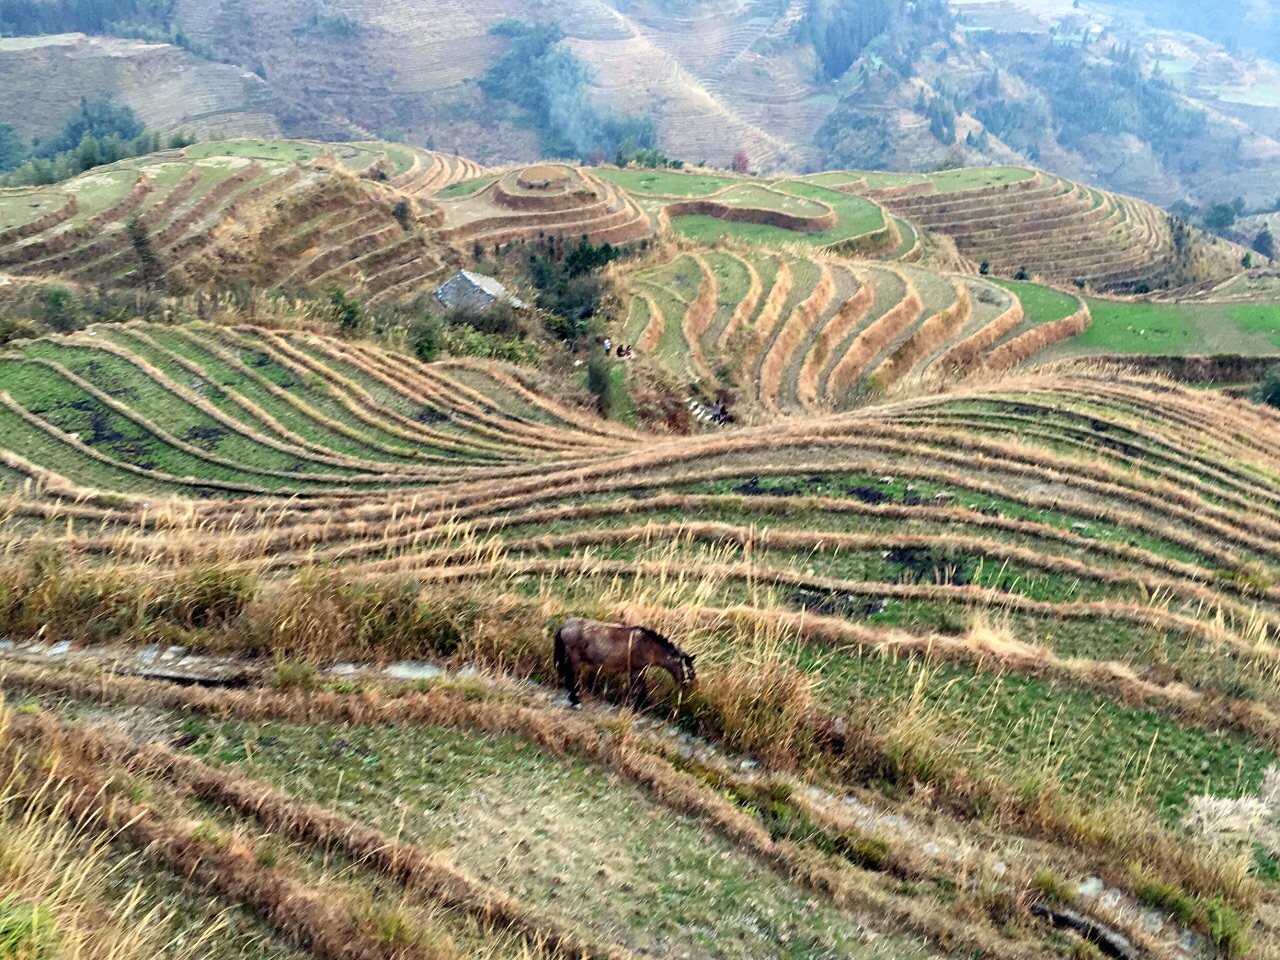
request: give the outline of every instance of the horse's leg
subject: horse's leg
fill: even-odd
[[[643,669],[631,672],[630,681],[630,699],[633,709],[638,710],[646,709],[649,704],[647,685]]]
[[[564,675],[563,677],[568,693],[570,707],[579,708],[580,702],[578,684],[578,678],[571,660],[566,660],[564,670]]]
[[[572,660],[565,649],[558,633],[557,635],[556,660],[556,666],[561,680],[567,690],[570,707],[579,707],[578,680]]]

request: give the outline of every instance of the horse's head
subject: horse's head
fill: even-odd
[[[642,634],[656,645],[655,662],[659,663],[667,669],[675,680],[684,688],[696,682],[696,672],[694,666],[694,656],[683,651],[667,638],[650,629],[641,627]]]
[[[694,666],[694,655],[685,653],[681,651],[679,654],[679,680],[682,686],[688,686],[693,685],[696,681],[696,674]]]

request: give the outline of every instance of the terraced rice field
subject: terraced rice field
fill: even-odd
[[[832,257],[809,257],[758,250],[745,246],[679,255],[660,266],[639,269],[630,276],[631,307],[621,335],[682,381],[708,393],[717,385],[736,387],[749,415],[810,414],[854,404],[898,386],[1003,372],[1088,327],[1088,310],[1079,298],[1035,284],[946,275],[908,265],[887,266]]]
[[[445,227],[436,235],[442,240],[462,247],[498,245],[514,241],[537,239],[546,236],[558,236],[575,240],[585,236],[596,244],[624,244],[647,237],[654,231],[649,217],[635,202],[606,179],[600,179],[586,169],[555,165],[510,170],[498,177],[462,184],[466,189],[436,195],[445,213]],[[546,179],[546,173],[556,173],[554,181]]]
[[[722,238],[774,246],[794,242],[815,247],[854,252],[875,252],[889,245],[894,238],[886,228],[886,216],[880,208],[861,197],[837,192],[818,185],[792,181],[768,189],[736,187],[707,199],[741,211],[750,208],[764,213],[779,212],[807,221],[800,230],[767,222],[735,221],[709,214],[675,214],[671,205],[666,208],[674,230],[684,236],[704,242],[713,242]]]
[[[1085,371],[1009,376],[846,412],[678,439],[635,433],[556,404],[510,370],[477,362],[422,365],[362,344],[252,328],[126,324],[26,344],[0,359],[5,534],[25,545],[5,567],[4,666],[8,736],[0,757],[31,790],[47,780],[54,751],[71,786],[116,802],[84,811],[124,848],[148,847],[155,877],[189,875],[197,890],[247,905],[266,927],[262,957],[391,942],[407,956],[636,956],[678,950],[697,956],[757,956],[762,937],[783,956],[923,957],[972,951],[1013,960],[1071,943],[1033,913],[1061,903],[1157,957],[1240,949],[1237,933],[1271,950],[1269,832],[1207,836],[1181,823],[1213,797],[1257,796],[1278,744],[1274,638],[1280,626],[1280,420],[1262,408],[1139,378]],[[691,364],[743,328],[741,365],[758,372],[762,403],[797,404],[807,384],[907,375],[1019,306],[1052,324],[1053,298],[964,277],[745,249],[690,253],[636,281],[649,305],[696,304],[677,327]],[[549,629],[572,612],[650,624],[698,655],[698,685],[647,720],[617,713],[594,696],[574,715],[550,692]],[[897,320],[856,369],[808,362],[827,325],[854,343],[896,311]],[[1147,917],[1155,876],[1190,904]],[[209,690],[163,680],[221,673],[250,688]],[[165,656],[171,643],[207,648],[204,659]],[[944,337],[921,332],[958,303]],[[834,319],[866,289],[858,316]]]
[[[578,445],[581,416],[535,400],[521,384],[460,365],[450,373],[425,367],[406,380],[405,362],[364,348],[292,334],[200,326],[177,328],[134,323],[101,328],[68,338],[34,341],[0,358],[1,399],[8,451],[30,463],[51,465],[65,482],[90,487],[190,496],[271,494],[300,489],[328,490],[341,497],[362,490],[431,484],[470,469],[497,476],[536,449],[549,458]],[[482,391],[496,391],[518,415],[497,407]],[[606,427],[587,448],[617,443]]]
[[[1162,284],[1173,267],[1168,224],[1152,208],[1034,171],[1003,167],[913,175],[838,172],[774,180],[696,172],[568,168],[556,184],[521,185],[521,168],[490,172],[469,161],[400,144],[245,140],[203,144],[103,167],[61,185],[0,191],[0,269],[19,275],[58,275],[82,283],[127,287],[158,284],[168,290],[216,289],[232,283],[292,290],[329,290],[337,285],[376,304],[407,300],[440,282],[477,244],[486,247],[550,236],[621,245],[668,235],[709,245],[742,242],[776,250],[796,244],[830,254],[906,263],[921,262],[934,247],[930,232],[951,236],[963,256],[951,266],[968,271],[985,259],[995,274],[1008,276],[1024,269],[1053,281],[1082,281],[1099,289],[1129,290]],[[158,267],[142,270],[139,250],[127,228],[141,220]]]
[[[210,143],[102,167],[60,185],[0,191],[0,269],[15,275],[54,276],[87,284],[130,287],[157,283],[169,290],[216,289],[238,281],[264,286],[329,288],[339,285],[371,300],[406,298],[438,278],[444,269],[428,198],[437,190],[483,171],[472,162],[391,144],[325,144],[305,142],[240,140]],[[128,227],[136,221],[142,224],[160,276],[147,275]],[[396,216],[396,203],[409,204],[409,216]]]
[[[1098,289],[1126,291],[1159,286],[1174,264],[1176,253],[1166,215],[1146,202],[1105,193],[1041,172],[1009,168],[950,171],[921,179],[867,179],[866,184],[852,186],[916,225],[953,237],[962,253],[976,261],[988,261],[992,272],[1010,277],[1022,269],[1052,282],[1084,282]]]
[[[1086,187],[1040,171],[1013,167],[992,167],[917,174],[832,171],[795,178],[764,180],[690,172],[604,170],[599,175],[622,188],[652,215],[668,217],[675,233],[708,244],[730,239],[777,247],[791,242],[896,260],[919,259],[921,231],[947,235],[975,267],[985,261],[994,275],[1013,276],[1024,270],[1049,282],[1086,284],[1095,289],[1122,292],[1145,291],[1180,282],[1178,260],[1166,215],[1149,204]],[[772,216],[788,210],[787,194],[822,206],[835,214],[834,223]],[[1231,273],[1226,263],[1202,263],[1193,255],[1198,270],[1209,270],[1218,283]],[[1193,236],[1192,245],[1201,253],[1208,249]],[[896,222],[886,230],[890,213]]]

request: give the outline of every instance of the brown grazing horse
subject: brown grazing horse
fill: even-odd
[[[643,673],[650,665],[665,669],[683,689],[696,681],[692,655],[687,654],[665,637],[645,627],[616,625],[580,618],[571,618],[562,625],[554,636],[554,659],[560,678],[567,688],[571,706],[579,706],[578,685],[579,674],[626,676],[629,680],[629,696],[636,708],[647,705],[648,693]]]

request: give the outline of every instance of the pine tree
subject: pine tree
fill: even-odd
[[[147,290],[155,289],[163,280],[165,271],[152,246],[147,226],[140,216],[135,215],[129,221],[126,229],[140,265],[140,281]]]
[[[1262,229],[1255,238],[1252,245],[1252,250],[1269,259],[1274,259],[1275,255],[1275,248],[1273,235],[1268,224],[1264,224]]]

